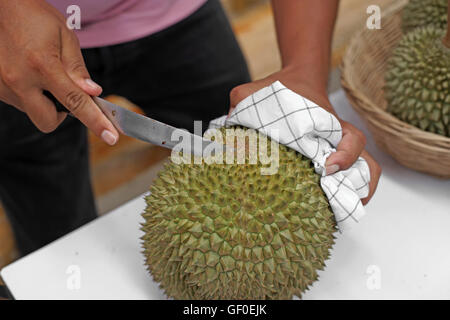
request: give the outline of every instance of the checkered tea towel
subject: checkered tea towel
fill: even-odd
[[[230,115],[230,117],[224,116],[214,120],[210,124],[210,128],[219,128],[225,126],[239,125],[254,129],[295,150],[312,160],[316,173],[321,175],[320,184],[329,201],[340,231],[356,222],[365,214],[364,208],[360,200],[368,195],[369,190],[370,172],[368,165],[364,159],[360,157],[350,168],[330,175],[326,175],[325,168],[326,159],[334,152],[342,137],[342,129],[338,120],[330,113],[307,99],[285,87],[281,82],[277,81],[246,98],[240,102]],[[277,131],[277,136],[270,134]]]

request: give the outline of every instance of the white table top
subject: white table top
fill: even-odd
[[[402,167],[390,157],[377,149],[364,125],[349,105],[342,91],[331,94],[331,100],[341,117],[353,123],[368,135],[368,149],[383,167],[383,175],[376,194],[367,207],[367,213],[358,226],[339,235],[325,270],[320,272],[320,278],[305,295],[303,299],[413,299],[450,298],[450,181],[440,180]],[[2,270],[1,276],[16,299],[164,299],[164,295],[145,270],[141,253],[139,223],[143,221],[140,215],[146,205],[140,197],[43,248],[13,263]]]

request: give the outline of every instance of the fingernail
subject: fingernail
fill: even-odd
[[[85,79],[86,84],[93,89],[97,90],[100,89],[102,88],[96,83],[93,80],[89,79]]]
[[[113,145],[115,145],[117,141],[117,137],[111,132],[108,130],[104,130],[101,135],[101,137],[103,140],[103,141],[112,146]]]
[[[335,173],[339,171],[340,168],[339,165],[335,164],[331,165],[326,167],[326,175],[330,175]]]

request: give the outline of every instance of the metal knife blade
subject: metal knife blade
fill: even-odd
[[[128,110],[98,97],[93,97],[94,101],[106,116],[122,134],[144,141],[167,148],[172,149],[181,141],[172,139],[173,136],[179,136],[181,130],[184,139],[189,138],[191,148],[187,150],[196,155],[202,156],[204,148],[219,150],[225,152],[226,146],[217,142],[205,139],[201,136],[190,133],[187,131],[177,128]],[[178,132],[174,135],[177,130]]]

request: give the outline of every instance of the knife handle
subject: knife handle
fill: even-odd
[[[58,112],[63,112],[70,113],[70,111],[62,104],[48,91],[45,91],[44,89],[43,93],[46,97],[54,103],[55,107]]]

